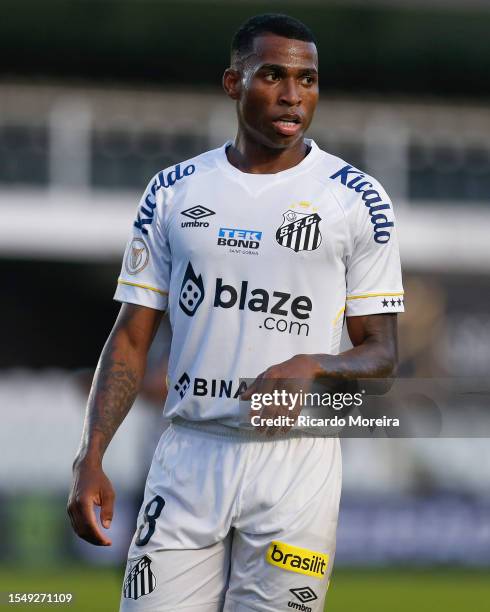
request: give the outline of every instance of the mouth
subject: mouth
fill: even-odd
[[[272,122],[277,132],[279,132],[281,135],[290,136],[297,134],[301,128],[301,118],[297,115],[285,115],[280,117]]]

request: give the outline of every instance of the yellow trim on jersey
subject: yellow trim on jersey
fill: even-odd
[[[160,290],[151,286],[144,284],[140,284],[127,281],[120,279],[118,279],[118,283],[121,284],[127,285],[150,290],[158,293],[164,296],[168,295],[168,292]]]
[[[404,295],[404,292],[394,292],[390,293],[373,293],[365,294],[354,296],[347,296],[346,300],[361,299],[362,299],[374,297],[381,297],[390,296],[388,297],[396,296],[400,296]]]
[[[345,311],[346,307],[345,308],[345,304],[339,311],[336,316],[334,320],[333,321],[333,325],[335,325],[338,321],[340,317]]]

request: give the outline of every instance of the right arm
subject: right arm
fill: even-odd
[[[73,528],[80,537],[96,545],[111,545],[110,540],[101,533],[95,517],[94,504],[101,507],[101,521],[104,528],[109,528],[113,512],[114,492],[111,484],[102,469],[102,460],[105,452],[115,433],[129,411],[141,386],[145,370],[147,354],[163,313],[156,309],[125,303],[121,308],[118,318],[102,352],[95,374],[88,401],[81,443],[73,464],[73,482],[67,508]]]

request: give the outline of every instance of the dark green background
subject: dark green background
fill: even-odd
[[[0,77],[13,76],[23,78],[41,77],[151,83],[158,86],[207,84],[216,86],[227,63],[229,41],[237,26],[248,16],[268,10],[282,9],[306,22],[317,34],[321,56],[322,84],[324,90],[380,94],[386,92],[429,96],[486,97],[490,95],[490,11],[376,7],[367,8],[323,3],[303,4],[251,2],[186,2],[142,0],[3,0],[0,4]]]

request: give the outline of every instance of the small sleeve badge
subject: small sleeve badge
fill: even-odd
[[[125,266],[128,273],[134,275],[142,271],[148,263],[149,259],[149,250],[144,240],[140,238],[134,238],[131,243],[127,254]]]

